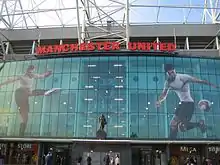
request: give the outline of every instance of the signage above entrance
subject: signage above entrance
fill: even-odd
[[[77,44],[78,43],[72,44],[52,45],[48,45],[38,46],[36,50],[36,54],[39,55],[46,55],[56,53],[64,53],[82,51],[111,51],[120,50],[120,43],[118,42],[89,42],[91,43],[87,43]],[[176,50],[176,45],[173,43],[168,43],[158,42],[160,43],[152,42],[129,42],[128,45],[128,50],[135,51],[157,51],[172,52]]]

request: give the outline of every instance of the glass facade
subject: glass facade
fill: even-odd
[[[191,75],[203,80],[207,80],[214,84],[220,84],[220,60],[216,59],[210,59],[182,57],[144,56],[116,56],[84,57],[60,58],[13,62],[7,63],[1,72],[0,103],[0,136],[19,136],[20,123],[27,121],[27,125],[23,136],[42,137],[88,138],[95,138],[99,126],[98,117],[102,114],[106,115],[107,122],[106,131],[109,138],[129,138],[135,135],[136,138],[145,139],[164,139],[169,138],[170,126],[170,122],[180,102],[179,98],[173,90],[169,92],[167,98],[160,108],[156,108],[155,104],[164,87],[164,83],[166,79],[166,75],[164,71],[164,64],[173,64],[177,73]],[[204,84],[196,83],[190,83],[190,93],[195,103],[195,109],[192,117],[192,121],[204,120],[208,127],[206,133],[201,133],[200,129],[195,128],[178,134],[178,138],[183,139],[220,139],[220,131],[216,122],[220,119],[220,90]],[[210,101],[211,105],[211,109],[207,111],[199,109],[198,102],[204,98]],[[27,69],[32,64],[35,68],[31,78],[26,76]],[[53,88],[60,88],[60,89],[49,91],[49,96],[42,92]],[[50,69],[53,74],[49,74],[39,75]],[[35,94],[31,93],[35,90]],[[4,82],[9,79],[7,83]]]

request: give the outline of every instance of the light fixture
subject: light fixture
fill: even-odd
[[[93,126],[91,125],[83,125],[84,128],[91,128]]]
[[[123,99],[121,98],[116,98],[113,100],[118,101],[123,101]]]
[[[96,67],[96,65],[88,65],[88,67]]]
[[[65,105],[68,103],[64,102],[62,103]]]
[[[118,128],[122,128],[124,126],[120,125],[116,125],[113,127]]]
[[[87,86],[86,84],[85,88],[89,88],[90,89],[95,87],[93,86]]]
[[[114,67],[120,67],[124,65],[121,64],[114,64]]]
[[[83,100],[88,101],[92,101],[94,99],[90,98],[86,98]]]
[[[100,79],[100,77],[98,76],[94,76],[91,78],[96,79]]]
[[[116,76],[115,78],[118,79],[122,79],[124,77],[120,76]]]
[[[115,86],[115,88],[123,88],[123,86]]]

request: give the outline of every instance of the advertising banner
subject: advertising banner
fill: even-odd
[[[102,114],[106,119],[104,130],[107,134],[107,138],[114,138],[151,139],[155,140],[160,139],[176,140],[195,139],[220,139],[220,133],[217,122],[220,120],[219,102],[220,94],[219,88],[220,82],[220,60],[216,59],[208,59],[184,57],[154,56],[146,56],[140,53],[140,56],[113,56],[61,58],[11,62],[6,63],[0,73],[1,77],[0,86],[0,135],[4,137],[49,137],[78,138],[96,138],[96,133],[100,126],[99,118]]]

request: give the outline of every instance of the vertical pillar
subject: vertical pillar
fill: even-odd
[[[83,0],[83,17],[82,26],[81,35],[80,40],[81,38],[80,43],[84,43],[85,41],[85,35],[86,21],[86,4],[87,4],[85,0]]]
[[[203,96],[202,91],[203,91],[201,86],[200,85],[199,92],[200,90],[199,96],[200,94],[200,99],[203,99]],[[201,116],[202,120],[206,121],[205,120],[205,116],[204,111],[201,111]],[[202,72],[200,70],[199,64],[196,65],[197,69],[197,73],[198,73]],[[204,138],[207,138],[207,132],[204,133]]]
[[[9,50],[10,43],[8,42],[6,42],[6,44],[5,55],[7,55],[8,54]]]
[[[216,45],[216,49],[219,50],[219,41],[218,36],[215,37]]]
[[[33,41],[32,45],[31,54],[34,54],[35,53],[35,49],[36,41]]]
[[[128,45],[130,41],[130,34],[129,29],[130,25],[129,20],[130,19],[129,16],[129,0],[127,0],[126,3],[126,8],[125,6],[126,12],[126,49],[128,49]]]
[[[44,147],[43,143],[38,143],[38,153],[37,157],[38,155],[37,165],[42,165],[43,164],[43,160],[44,156],[43,158],[44,154]]]
[[[166,151],[167,159],[169,162],[170,158],[170,144],[167,144],[166,147]]]
[[[64,44],[63,43],[63,40],[60,40],[60,45]]]
[[[186,44],[185,42],[186,46],[186,49],[189,50],[189,39],[190,38],[186,37]]]
[[[167,102],[165,101],[163,105],[164,111],[165,117],[164,115],[165,123],[165,137],[163,138],[169,138],[169,123],[168,116],[169,116],[167,108]],[[162,71],[160,72],[164,73],[164,69],[163,71],[164,65],[162,68]]]
[[[156,39],[157,46],[157,50],[159,50],[159,41],[160,43],[159,38],[158,36]]]
[[[80,27],[80,21],[79,8],[79,0],[76,0],[76,4],[77,14],[77,32],[78,40],[78,44],[82,43],[81,42],[81,38]]]
[[[126,107],[127,113],[126,111],[127,115],[126,113],[127,125],[127,132],[126,137],[130,138],[131,131],[130,124],[131,118],[130,120],[131,116],[129,106],[130,100],[128,99],[130,99],[129,95],[130,97],[129,92],[129,88],[126,88]],[[127,60],[125,62],[125,66],[127,66],[126,69],[126,74],[125,72],[126,78],[126,86],[129,86],[129,61],[127,57]]]

